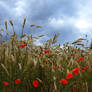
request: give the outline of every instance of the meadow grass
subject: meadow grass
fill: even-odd
[[[39,38],[44,36],[45,35],[41,35],[37,37],[35,37],[32,35],[30,36],[24,33],[23,32],[25,26],[26,20],[24,17],[24,21],[22,27],[22,33],[20,38],[22,39],[18,40],[17,37],[18,36],[14,30],[14,26],[12,20],[9,20],[9,22],[13,29],[13,33],[10,37],[12,38],[7,42],[8,38],[2,42],[0,44],[0,91],[3,92],[92,92],[92,49],[89,48],[91,47],[84,46],[86,45],[81,42],[85,41],[89,41],[85,38],[80,38],[71,44],[75,46],[68,45],[70,44],[67,42],[63,45],[63,48],[61,48],[60,44],[58,45],[56,45],[58,35],[56,33],[53,38],[51,38],[48,40],[46,42],[43,46],[37,46],[33,44],[34,41]],[[42,26],[34,25],[36,24],[31,24],[30,27],[42,28]],[[5,21],[5,30],[2,30],[7,32],[7,21]],[[25,37],[27,37],[27,39],[25,40],[21,40]],[[6,37],[10,35],[9,34],[7,35],[6,33]],[[84,48],[85,49],[80,49],[80,47]]]

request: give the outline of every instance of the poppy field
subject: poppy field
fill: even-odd
[[[23,32],[26,23],[26,19],[25,18],[22,27],[22,33],[20,39],[21,40],[18,40],[18,36],[16,32],[15,31],[14,25],[12,20],[9,20],[9,24],[11,25],[13,32],[13,33],[11,36],[8,32],[7,22],[6,20],[4,24],[5,28],[0,28],[0,31],[6,31],[6,40],[2,41],[2,39],[3,35],[0,33],[0,58],[0,92],[92,92],[92,49],[91,47],[87,47],[84,43],[83,45],[83,41],[88,42],[87,38],[80,38],[77,40],[72,42],[72,45],[70,45],[67,41],[63,46],[63,48],[61,48],[60,44],[56,45],[58,35],[55,33],[54,37],[48,40],[41,46],[37,46],[33,43],[37,40],[35,39],[39,39],[45,35],[41,35],[36,37],[32,35],[28,35]],[[34,25],[36,24],[31,24],[30,27],[42,28],[42,26]],[[22,40],[25,36],[27,39]],[[8,36],[10,37],[10,40],[8,40]],[[82,46],[82,50],[81,48]]]

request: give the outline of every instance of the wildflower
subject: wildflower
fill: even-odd
[[[76,60],[79,62],[85,59],[84,58],[83,56],[78,59]]]
[[[86,66],[82,69],[80,69],[83,73],[87,68],[88,70],[88,66]]]
[[[42,56],[38,56],[38,58],[42,58]]]
[[[38,87],[39,83],[38,80],[34,80],[33,82],[33,86],[36,87]]]
[[[59,87],[60,83],[60,82],[58,82],[57,84]]]
[[[79,73],[79,68],[76,68],[71,71],[76,75]]]
[[[57,68],[54,64],[52,67],[52,69],[56,69]]]
[[[74,91],[75,92],[77,92],[75,88]]]
[[[79,69],[83,72],[86,70],[83,69]]]
[[[20,84],[21,83],[21,79],[17,79],[16,81],[15,79],[15,84]]]
[[[85,70],[88,69],[88,66],[85,66],[84,68]]]
[[[65,79],[61,79],[59,82],[65,85],[66,84],[68,84],[68,81]]]
[[[72,73],[70,73],[66,75],[66,79],[70,79],[74,77],[73,76]]]
[[[42,52],[47,53],[51,52],[51,50],[45,50]]]
[[[77,55],[76,54],[72,54],[73,57],[77,57]]]
[[[22,46],[21,44],[19,48],[22,48],[26,46],[26,44],[23,44]]]
[[[8,86],[10,84],[6,81],[3,82],[4,86]]]

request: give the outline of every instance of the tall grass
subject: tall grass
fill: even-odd
[[[37,37],[32,36],[34,35],[29,36],[23,32],[24,27],[26,22],[26,19],[24,19],[24,22],[22,26],[23,27],[22,31],[21,38],[27,37],[27,40],[19,40],[18,41],[16,32],[14,30],[14,26],[12,20],[9,20],[9,22],[13,29],[13,33],[11,36],[11,38],[7,45],[7,40],[6,40],[1,43],[0,44],[0,92],[92,92],[92,67],[92,49],[91,49],[83,44],[82,43],[83,41],[87,41],[87,39],[85,38],[80,38],[72,43],[72,45],[74,44],[74,46],[71,46],[68,42],[66,42],[62,49],[59,43],[59,45],[55,45],[55,44],[57,41],[58,34],[55,34],[53,38],[51,38],[48,40],[46,42],[43,46],[37,46],[33,44],[34,40],[44,36],[45,35],[41,35]],[[32,24],[29,26],[32,27],[42,28],[42,26],[39,26]],[[76,75],[74,75],[76,74],[72,71],[77,68],[79,68],[79,70]],[[7,27],[7,21],[5,21],[5,29],[8,30]],[[62,80],[63,79],[67,80],[66,84],[63,83]],[[66,76],[71,73],[72,75],[72,79],[70,74],[68,77],[68,80]],[[80,49],[79,45],[80,46],[85,49]],[[75,46],[76,46],[78,47],[76,49]],[[35,82],[36,79],[36,84]]]

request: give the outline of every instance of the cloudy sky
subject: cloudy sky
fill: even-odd
[[[66,42],[72,43],[75,39],[76,40],[80,37],[85,37],[85,33],[86,35],[87,33],[89,41],[92,37],[92,0],[0,0],[0,28],[4,27],[4,21],[7,20],[12,19],[17,33],[19,35],[21,34],[21,30],[24,17],[25,18],[27,19],[26,24],[24,31],[25,33],[35,35],[45,34],[47,36],[45,36],[41,39],[36,42],[36,44],[40,44],[39,45],[46,41],[48,39],[53,37],[54,33],[58,33],[59,32],[60,34],[58,38],[58,43],[62,44]],[[30,28],[30,24],[34,24],[43,26],[43,28],[42,29]],[[12,33],[11,29],[12,29],[10,25],[8,23],[8,32]]]

